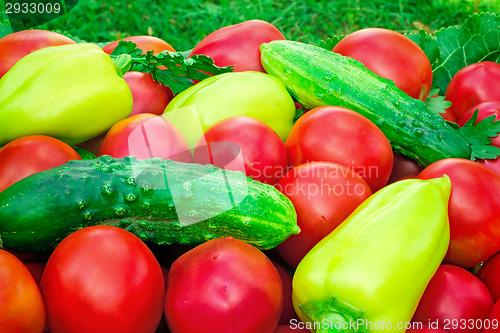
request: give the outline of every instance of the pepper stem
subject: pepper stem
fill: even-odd
[[[132,56],[129,54],[121,54],[115,57],[112,57],[113,61],[115,64],[117,72],[122,78],[124,76],[123,75],[129,71],[132,65]]]
[[[310,322],[315,329],[315,333],[362,333],[367,332],[366,325],[366,321],[363,315],[363,310],[360,310],[350,304],[342,301],[334,296],[330,299],[326,300],[313,300],[299,305],[299,308],[304,316],[303,317],[304,321]]]

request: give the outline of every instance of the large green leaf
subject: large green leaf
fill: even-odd
[[[433,67],[437,65],[440,62],[441,58],[440,52],[438,44],[436,37],[426,33],[422,28],[418,33],[405,34],[406,36],[418,45],[424,52],[428,58],[430,62]]]
[[[5,22],[0,22],[0,38],[4,37],[9,34],[12,33],[12,30],[8,21],[3,21]]]
[[[489,61],[500,62],[500,17],[492,13],[484,13],[480,14],[474,14],[468,17],[462,26],[456,26],[440,29],[435,33],[440,52],[441,61],[434,66],[433,76],[434,74],[433,87],[439,89],[441,94],[444,93],[452,77],[461,69],[471,64],[483,61]]]

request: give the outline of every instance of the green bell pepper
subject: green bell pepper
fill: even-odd
[[[0,79],[0,145],[23,136],[41,134],[57,138],[71,145],[85,141],[107,131],[116,122],[127,117],[132,109],[132,95],[130,89],[112,59],[97,46],[92,44],[71,44],[40,49],[24,57]]]
[[[448,217],[448,202],[452,184],[447,176],[429,180],[410,179],[394,183],[377,192],[360,205],[343,223],[314,247],[299,264],[293,278],[293,303],[298,315],[312,332],[376,332],[380,331],[403,332],[410,321],[426,286],[440,264],[448,248],[450,236]]]
[[[220,74],[207,78],[177,95],[166,107],[164,117],[175,125],[183,134],[191,147],[194,147],[205,131],[213,124],[228,117],[244,115],[259,119],[271,127],[284,141],[291,130],[295,113],[295,104],[283,83],[274,76],[259,72],[248,71]],[[179,109],[178,117],[172,117],[171,112]]]

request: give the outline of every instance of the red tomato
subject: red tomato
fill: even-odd
[[[356,31],[346,36],[331,51],[354,58],[360,61],[370,70],[383,77],[394,81],[399,88],[415,99],[425,100],[429,93],[432,82],[432,67],[427,57],[420,47],[407,37],[397,32],[391,30],[379,28],[369,28]]]
[[[478,163],[483,165],[493,171],[498,175],[500,175],[500,158],[495,158],[497,159],[483,159],[477,160]]]
[[[42,277],[41,286],[42,293],[47,306],[47,325],[51,333],[108,333],[113,332],[128,333],[154,333],[159,323],[162,315],[165,287],[162,271],[158,262],[147,246],[138,238],[129,232],[116,227],[99,225],[81,229],[69,235],[56,247],[47,264]]]
[[[32,276],[38,287],[39,286],[40,286],[41,279],[46,263],[38,262],[26,262],[24,264]]]
[[[259,20],[250,20],[241,23],[224,27],[213,32],[200,41],[191,52],[190,57],[196,54],[206,55],[212,58],[218,67],[234,65],[234,71],[238,72],[247,71],[256,71],[265,72],[260,59],[260,45],[275,40],[285,40],[285,38],[279,30],[274,26],[267,22]]]
[[[288,156],[288,165],[295,166],[311,161],[327,161],[339,163],[352,168],[362,176],[374,192],[386,185],[393,167],[393,153],[389,141],[377,126],[363,116],[351,110],[342,107],[332,106],[322,106],[309,111],[300,118],[293,127],[285,144]]]
[[[477,275],[480,280],[487,286],[492,295],[494,300],[496,301],[500,299],[500,252],[498,252],[484,263]]]
[[[272,333],[277,326],[281,313],[283,300],[281,279],[272,262],[258,249],[244,242],[230,237],[214,239],[198,246],[181,256],[172,264],[168,277],[168,285],[165,302],[165,314],[171,333],[219,333],[223,332],[240,333]]]
[[[165,51],[176,52],[174,48],[170,44],[163,40],[159,38],[151,36],[132,36],[130,37],[123,38],[124,41],[129,41],[135,43],[139,49],[143,50],[144,55],[148,51],[153,51],[154,55]],[[108,54],[111,54],[116,47],[119,43],[121,39],[116,41],[115,41],[108,44],[103,47],[103,51]]]
[[[139,114],[128,118],[124,119],[116,123],[107,133],[99,150],[98,156],[108,155],[119,158],[127,156],[134,156],[141,159],[145,159],[153,157],[159,157],[187,163],[192,162],[192,158],[187,141],[183,136],[181,132],[169,122],[160,116],[149,114]]]
[[[0,39],[0,78],[16,63],[25,56],[39,49],[51,46],[55,46],[75,43],[74,41],[67,37],[58,33],[44,30],[25,30],[10,34]]]
[[[297,213],[297,223],[302,231],[297,235],[293,235],[277,247],[278,252],[289,265],[296,267],[309,250],[332,231],[346,218],[366,199],[373,193],[366,181],[353,170],[337,163],[325,162],[310,162],[296,167],[286,173],[275,186],[278,190],[286,195],[292,202]]]
[[[493,305],[493,301],[491,295],[486,287],[478,278],[468,271],[460,267],[451,265],[441,265],[428,284],[424,293],[414,314],[413,321],[422,323],[437,322],[439,327],[449,332],[481,332],[477,323],[485,319]]]
[[[142,113],[147,113],[159,115],[162,115],[171,98],[171,91],[169,88],[158,82],[153,80],[152,74],[132,71],[124,74],[124,78],[131,90],[133,98],[133,107],[130,116]]]
[[[240,171],[257,181],[274,185],[286,171],[287,165],[286,149],[282,140],[274,130],[262,121],[248,116],[235,116],[220,121],[211,126],[200,140],[194,152],[194,162],[202,164],[213,164],[224,169]]]
[[[498,332],[498,331],[500,327],[500,300],[498,300],[493,307],[488,316],[483,322],[483,333],[489,333]]]
[[[469,108],[483,102],[496,101],[500,101],[500,91],[497,86],[500,86],[500,64],[493,62],[485,61],[467,66],[458,71],[451,80],[446,90],[445,95],[446,99],[452,103],[451,109],[459,119]]]
[[[421,172],[424,168],[419,165],[414,161],[405,157],[401,154],[395,153],[394,156],[394,160],[393,167],[388,183],[389,184],[404,178],[415,177]]]
[[[6,251],[0,249],[0,325],[2,333],[42,332],[45,325],[45,306],[39,289],[33,278],[28,270],[18,258]]]
[[[445,333],[448,331],[439,328],[435,328],[433,324],[438,324],[438,322],[432,322],[431,325],[419,325],[422,323],[412,323],[412,328],[408,329],[405,333]]]
[[[478,114],[476,123],[490,116],[494,116],[494,121],[500,120],[500,99],[499,101],[489,102],[484,102],[473,106],[466,111],[459,119],[457,123],[460,127],[464,126],[466,122],[470,120],[474,112],[478,109]],[[491,144],[495,146],[500,147],[500,136],[492,137],[492,142]]]
[[[452,158],[438,161],[427,167],[419,174],[418,178],[425,179],[436,178],[446,174],[450,177],[452,188],[449,202],[450,244],[448,251],[443,262],[467,268],[472,268],[482,261],[486,260],[500,250],[500,202],[500,177],[491,170],[475,162],[463,159]]]
[[[56,167],[64,164],[71,160],[77,160],[81,159],[77,152],[69,145],[57,139],[51,137],[40,135],[33,135],[15,139],[0,149],[0,183],[0,192],[9,186],[22,179],[30,175]]]
[[[298,324],[295,324],[291,325],[281,325],[276,328],[274,332],[275,333],[309,333],[311,332],[307,329],[303,328]]]
[[[280,325],[284,325],[290,323],[290,320],[297,317],[293,306],[292,297],[292,275],[282,266],[276,262],[272,261],[279,274],[281,278],[282,283],[283,299],[283,308],[279,322]]]

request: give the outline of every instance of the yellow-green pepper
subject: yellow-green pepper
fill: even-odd
[[[207,78],[177,95],[166,107],[164,117],[175,125],[184,135],[191,147],[194,147],[202,135],[210,126],[219,121],[232,116],[249,116],[261,120],[275,130],[280,137],[285,141],[292,127],[296,108],[292,98],[281,81],[273,76],[259,72],[248,71],[220,74]],[[180,117],[169,117],[173,110],[181,110]],[[197,122],[199,128],[194,127]],[[194,107],[191,111],[188,107]]]
[[[394,183],[377,192],[360,205],[343,223],[314,247],[299,264],[293,278],[293,303],[298,315],[312,332],[378,332],[382,331],[405,332],[405,326],[411,319],[426,286],[443,259],[449,244],[448,202],[452,183],[446,175],[440,178],[428,180],[411,179]]]
[[[92,44],[71,44],[40,49],[24,57],[0,79],[0,145],[23,136],[41,134],[57,138],[69,144],[76,144],[87,140],[107,131],[113,124],[129,115],[132,109],[132,95],[130,89],[112,59],[97,46]]]

